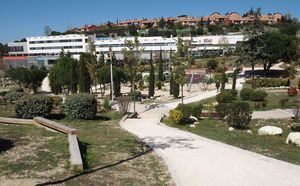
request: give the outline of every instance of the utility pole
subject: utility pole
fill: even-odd
[[[114,99],[114,92],[113,85],[114,87],[113,82],[113,71],[112,64],[112,60],[113,54],[111,46],[109,49],[110,61],[110,76],[111,82],[110,86],[111,90],[111,100],[113,103]]]

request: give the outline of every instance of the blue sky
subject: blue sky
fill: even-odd
[[[5,0],[0,3],[1,10],[0,13],[0,42],[4,43],[30,36],[36,36],[43,35],[43,30],[45,25],[49,25],[53,30],[64,31],[69,27],[80,26],[86,24],[96,24],[108,21],[116,22],[117,19],[122,20],[132,18],[149,18],[158,17],[175,16],[184,14],[198,17],[206,15],[216,11],[221,13],[225,13],[235,11],[239,13],[243,13],[251,8],[261,7],[263,13],[271,13],[275,12],[290,13],[295,17],[300,18],[300,0],[109,0],[45,0]]]

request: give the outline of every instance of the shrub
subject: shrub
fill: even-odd
[[[296,96],[298,93],[298,89],[295,87],[289,87],[287,93],[288,91],[288,95],[291,96]]]
[[[290,81],[289,78],[257,78],[256,80],[255,78],[256,86],[257,87],[273,87],[288,86],[290,85]],[[246,79],[246,83],[251,84],[251,79],[247,80]]]
[[[242,100],[250,100],[251,94],[255,91],[251,88],[243,88],[240,92],[240,96]]]
[[[190,105],[188,104],[178,104],[178,106],[174,109],[180,111],[182,113],[182,117],[181,122],[185,123],[188,122],[190,116],[192,112],[192,109]]]
[[[139,91],[132,91],[128,93],[128,96],[132,98],[133,101],[135,98],[135,101],[140,101],[141,99],[141,92]]]
[[[288,101],[290,100],[286,98],[282,98],[279,100],[279,104],[280,108],[281,108],[285,107],[286,103],[290,102]]]
[[[25,95],[25,94],[24,92],[10,91],[6,93],[4,97],[4,101],[5,100],[9,102],[13,102],[16,101]]]
[[[239,129],[243,129],[247,127],[249,124],[251,120],[251,114],[252,112],[250,106],[247,102],[237,101],[239,102],[235,102],[231,103],[229,108],[228,111],[226,120],[229,126]]]
[[[131,99],[129,96],[121,96],[117,98],[117,99],[119,110],[122,114],[124,114],[128,113],[129,109],[130,109],[130,105]]]
[[[237,91],[233,89],[225,89],[220,92],[222,93],[219,93],[216,97],[217,102],[220,103],[229,103],[233,102],[236,98],[237,94]]]
[[[259,102],[260,101],[264,101],[267,95],[266,91],[260,90],[256,91],[253,91],[250,95],[250,97],[251,101],[255,101]]]
[[[41,95],[28,95],[30,96],[25,96],[18,100],[17,100],[15,109],[16,113],[16,117],[20,118],[29,119],[39,116],[42,117],[46,117],[50,114],[52,107],[52,101],[50,97]]]
[[[294,123],[291,127],[291,128],[293,131],[300,132],[300,124],[298,123]]]
[[[219,104],[215,106],[216,112],[220,114],[221,117],[225,117],[226,116],[231,103],[217,103]]]
[[[108,98],[104,98],[103,107],[105,110],[111,110],[111,106],[110,102]]]
[[[207,62],[207,67],[210,69],[216,69],[214,68],[218,67],[218,63],[219,63],[217,60],[213,59],[209,59]]]
[[[92,119],[96,116],[97,110],[97,102],[94,96],[90,94],[85,93],[81,93],[79,94],[75,94],[68,96],[65,102],[66,114],[67,112],[68,117],[75,119]]]
[[[53,103],[53,106],[59,107],[58,106],[62,105],[63,99],[62,97],[58,96],[51,96],[51,99]]]
[[[169,113],[169,118],[173,125],[174,124],[178,124],[182,121],[183,113],[181,111],[174,109],[175,110],[171,110]]]
[[[200,103],[196,104],[191,104],[191,115],[199,119],[200,119],[201,114],[203,109],[203,105]]]

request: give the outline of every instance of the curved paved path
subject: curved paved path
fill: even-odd
[[[132,133],[154,148],[154,149],[165,161],[174,180],[177,185],[187,185],[195,186],[199,185],[242,186],[263,186],[270,185],[274,186],[299,185],[300,181],[300,166],[295,165],[274,159],[244,150],[202,137],[183,131],[165,126],[160,124],[160,118],[170,110],[176,106],[178,102],[164,105],[164,107],[158,108],[145,112],[140,115],[141,119],[128,119],[121,124],[123,128]],[[210,91],[184,101],[187,103],[197,101],[216,95],[216,91]]]

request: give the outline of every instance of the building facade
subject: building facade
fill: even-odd
[[[88,51],[88,37],[84,35],[76,34],[68,34],[70,35],[51,36],[29,37],[26,38],[26,42],[22,42],[8,43],[9,51],[9,56],[4,56],[4,62],[6,67],[10,66],[15,67],[28,67],[32,65],[46,66],[50,66],[52,64],[57,60],[59,56],[62,51],[70,53],[73,58],[79,59],[80,54]]]
[[[79,59],[81,53],[89,52],[89,45],[93,43],[97,57],[104,54],[107,59],[110,49],[111,49],[118,60],[123,60],[124,58],[122,52],[125,47],[126,40],[134,40],[134,37],[115,37],[97,38],[89,36],[76,34],[69,34],[71,35],[52,36],[30,37],[26,38],[26,42],[8,43],[9,49],[9,56],[4,56],[4,63],[6,67],[29,67],[33,65],[44,66],[51,66],[58,58],[63,49],[65,53],[69,52],[74,59]],[[182,37],[183,41],[188,44],[191,52],[196,53],[208,51],[218,51],[231,48],[235,48],[236,44],[244,40],[244,35],[221,35],[219,36],[209,36],[187,37]],[[176,51],[178,38],[176,37],[167,38],[161,37],[138,37],[142,50],[142,59],[150,59],[150,54],[152,53],[154,58],[158,58],[160,51],[162,51],[163,59],[170,59],[170,51]]]

